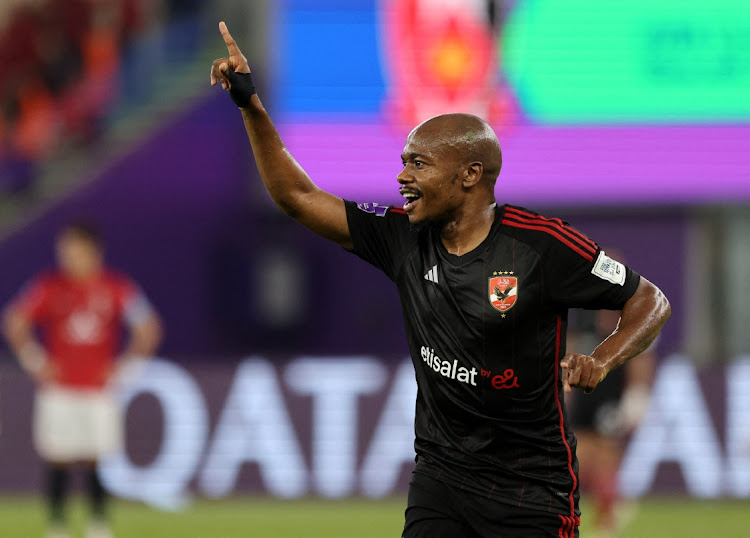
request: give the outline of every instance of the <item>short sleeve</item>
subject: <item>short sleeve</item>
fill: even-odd
[[[589,249],[580,248],[573,249],[562,243],[555,242],[542,260],[546,293],[553,303],[566,308],[575,308],[621,310],[627,301],[635,293],[640,281],[640,276],[633,270],[609,256],[596,244],[586,238],[590,245]]]
[[[401,262],[407,250],[406,246],[410,232],[408,218],[403,210],[371,203],[357,203],[350,201],[346,201],[347,220],[353,244],[351,252],[384,272],[394,282]]]
[[[139,286],[130,280],[123,278],[118,286],[118,294],[123,320],[128,327],[134,327],[140,325],[154,314],[154,310],[146,296]]]
[[[29,321],[36,323],[42,322],[48,312],[49,308],[50,286],[45,278],[39,277],[26,285],[21,291],[16,299],[11,303],[10,308]]]

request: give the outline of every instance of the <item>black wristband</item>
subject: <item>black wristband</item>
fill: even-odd
[[[253,82],[252,75],[249,73],[238,73],[234,72],[230,70],[227,76],[231,86],[229,90],[229,94],[235,104],[241,108],[246,108],[250,105],[252,95],[256,93],[256,89]]]

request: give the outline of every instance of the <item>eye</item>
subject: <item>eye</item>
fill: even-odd
[[[419,160],[415,160],[414,163],[417,168],[422,168],[423,164],[424,164],[423,162]]]

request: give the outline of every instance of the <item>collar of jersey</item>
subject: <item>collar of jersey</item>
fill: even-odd
[[[433,239],[437,244],[437,250],[443,259],[452,265],[459,266],[467,264],[483,254],[496,232],[499,228],[505,212],[505,205],[501,206],[496,206],[495,213],[495,217],[490,230],[486,238],[475,248],[463,255],[455,255],[448,252],[440,239],[439,234],[433,233]]]

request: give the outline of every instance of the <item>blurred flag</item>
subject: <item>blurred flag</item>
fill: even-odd
[[[382,0],[383,20],[381,42],[385,50],[385,63],[390,81],[390,93],[387,103],[388,112],[394,122],[402,126],[412,126],[436,114],[461,111],[473,113],[496,125],[510,123],[513,108],[511,92],[501,81],[498,65],[498,35],[501,29],[496,3],[491,0]]]

